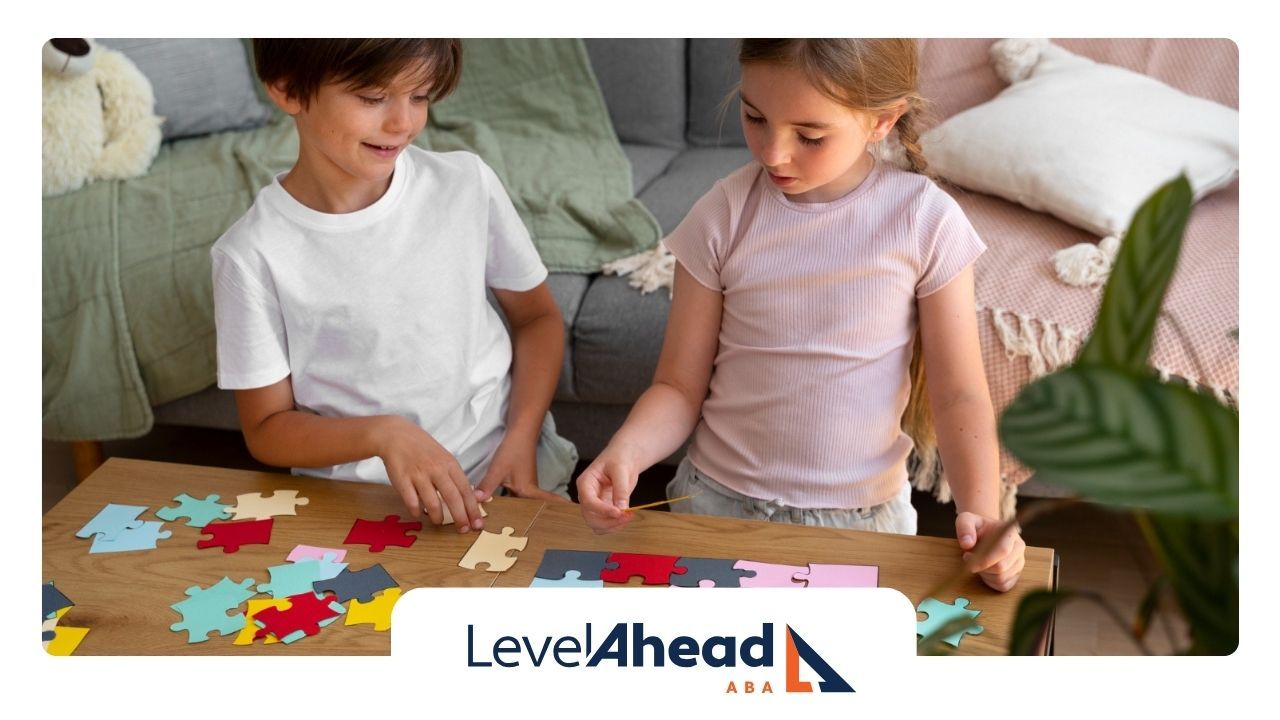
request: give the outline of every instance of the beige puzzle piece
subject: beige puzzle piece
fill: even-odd
[[[486,570],[490,572],[501,572],[510,568],[517,561],[517,555],[507,555],[510,550],[522,550],[527,546],[528,537],[513,536],[514,528],[504,527],[501,534],[482,531],[459,563],[460,568],[477,569],[477,564],[487,564]]]
[[[441,498],[440,502],[443,513],[443,520],[441,525],[449,525],[454,523],[454,520],[448,507]],[[481,517],[487,517],[488,515],[482,503],[479,506]]]
[[[296,515],[296,507],[309,504],[309,499],[304,497],[297,497],[299,491],[293,490],[276,490],[269,498],[259,493],[242,494],[237,496],[237,504],[230,509],[234,520],[256,519],[258,520],[270,518],[277,515]]]
[[[357,599],[352,599],[350,607],[345,617],[345,625],[367,624],[372,623],[375,631],[386,631],[390,629],[392,610],[402,592],[401,588],[391,588],[384,591],[368,603],[363,603]]]

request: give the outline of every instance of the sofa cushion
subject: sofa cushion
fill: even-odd
[[[585,39],[585,43],[592,67],[604,96],[615,131],[622,142],[644,144],[676,149],[683,148],[686,117],[685,76],[685,40],[677,38],[656,39]]]
[[[1091,60],[1044,41],[1013,40],[992,45],[993,63],[1017,57],[1024,68],[1004,91],[991,100],[958,113],[923,135],[921,141],[932,171],[964,187],[999,196],[1048,213],[1101,236],[1124,233],[1137,208],[1154,189],[1181,172],[1186,172],[1197,199],[1231,182],[1239,171],[1238,112],[1228,106],[1181,92],[1148,76]]]
[[[688,140],[691,145],[706,147],[746,147],[739,117],[739,104],[733,93],[740,79],[740,70],[737,60],[738,41],[734,39],[694,39],[689,43],[689,97]]]
[[[642,295],[628,285],[627,278],[612,276],[596,276],[588,289],[573,328],[574,387],[579,401],[601,404],[632,404],[650,384],[660,351],[670,304],[668,292],[662,291]]]
[[[679,155],[680,151],[668,148],[648,145],[629,144],[623,143],[622,148],[630,163],[633,182],[634,192],[637,196],[665,171],[675,157]]]
[[[134,62],[151,83],[156,100],[155,113],[166,119],[161,129],[166,140],[258,126],[270,120],[273,114],[272,108],[261,101],[256,89],[257,83],[248,61],[243,43],[235,38],[209,39],[153,39],[104,38],[96,40],[103,45],[121,52]]]
[[[711,188],[714,183],[751,160],[750,152],[744,147],[729,147],[725,148],[693,148],[682,153],[673,160],[662,175],[638,195],[639,199],[657,218],[664,235],[673,231],[696,201]]]

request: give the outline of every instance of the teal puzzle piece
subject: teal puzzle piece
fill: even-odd
[[[170,625],[172,632],[189,631],[188,643],[205,642],[212,631],[225,636],[237,632],[245,626],[245,616],[243,611],[231,616],[226,613],[230,610],[235,609],[244,601],[256,594],[253,589],[255,579],[249,578],[237,583],[226,576],[208,589],[192,586],[186,590],[187,599],[171,605],[172,609],[183,617],[183,621]]]
[[[953,604],[944,603],[934,598],[930,597],[921,602],[915,610],[928,614],[927,620],[917,622],[917,635],[927,637],[933,632],[953,619],[967,617],[972,619],[977,617],[982,611],[966,609],[970,600],[962,597],[956,598]],[[943,642],[958,648],[960,641],[965,634],[978,635],[984,630],[980,625],[975,623],[971,628],[943,637]]]
[[[164,507],[155,512],[156,516],[168,521],[174,521],[181,517],[189,518],[186,526],[197,527],[203,527],[213,520],[225,520],[231,517],[230,506],[218,502],[220,496],[216,494],[210,494],[203,501],[184,493],[173,499],[180,503],[178,507]]]

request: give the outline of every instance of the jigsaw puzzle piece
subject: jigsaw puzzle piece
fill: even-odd
[[[944,603],[937,599],[930,597],[921,602],[916,608],[917,612],[924,613],[928,616],[926,620],[917,622],[917,636],[926,637],[939,628],[954,619],[966,617],[972,619],[977,617],[982,611],[967,609],[968,599],[961,597],[956,598],[952,604]],[[983,633],[983,627],[975,623],[970,628],[941,638],[947,644],[957,648],[963,636],[967,634],[975,635]]]
[[[42,619],[56,618],[58,611],[74,606],[75,603],[54,587],[54,582],[51,581],[42,585]]]
[[[250,519],[261,520],[280,515],[297,515],[296,507],[309,504],[309,498],[298,497],[298,490],[277,490],[270,496],[265,496],[260,493],[253,493],[241,494],[237,496],[237,503],[230,510],[236,520]]]
[[[736,560],[726,559],[681,557],[676,564],[676,568],[685,568],[686,572],[682,574],[673,574],[669,581],[670,585],[677,587],[741,587],[741,578],[751,576],[749,571],[735,567]],[[705,581],[711,581],[710,586]]]
[[[116,535],[114,539],[108,540],[100,536],[95,537],[89,551],[91,553],[107,553],[155,549],[159,540],[167,539],[172,536],[172,532],[167,530],[160,530],[164,523],[160,521],[144,521],[141,527],[134,529],[127,529]]]
[[[380,521],[357,519],[345,540],[344,544],[369,544],[369,552],[381,552],[388,546],[411,547],[417,539],[417,535],[410,535],[409,531],[421,531],[422,522],[401,522],[398,515],[389,515]]]
[[[340,563],[344,561],[347,553],[347,549],[326,548],[300,544],[293,549],[285,559],[290,562],[297,562],[301,560],[310,559],[323,560],[327,555],[332,554],[335,562]]]
[[[155,515],[166,521],[174,521],[181,517],[188,517],[187,526],[196,527],[203,527],[212,521],[229,519],[231,515],[229,506],[218,502],[220,496],[216,494],[210,494],[205,499],[201,500],[184,493],[173,498],[180,504],[176,507],[164,507],[156,511]]]
[[[101,510],[83,527],[76,533],[76,537],[84,539],[94,536],[104,539],[113,539],[126,529],[137,529],[142,527],[143,521],[137,517],[147,510],[147,506],[137,506],[109,503]]]
[[[459,566],[468,569],[477,569],[478,564],[486,564],[485,570],[489,572],[501,572],[510,568],[518,558],[516,554],[507,554],[512,551],[521,551],[527,546],[528,537],[513,536],[514,528],[505,526],[500,534],[481,530],[479,535],[459,562]]]
[[[335,577],[314,582],[311,588],[318,593],[334,592],[337,602],[342,603],[352,599],[358,599],[366,603],[371,602],[374,594],[380,591],[396,587],[397,583],[381,564],[376,564],[358,571],[345,569]]]
[[[586,580],[582,579],[581,571],[577,570],[567,570],[562,578],[558,579],[549,579],[541,577],[535,577],[529,587],[572,587],[576,588],[591,587],[603,588],[604,584],[604,580]]]
[[[267,608],[286,609],[290,604],[286,597],[278,599],[249,599],[247,607],[244,626],[233,641],[233,645],[251,645],[260,629],[254,620],[257,614]],[[277,637],[267,634],[265,638],[265,644],[274,644],[280,642]]]
[[[54,631],[54,636],[45,645],[45,649],[48,654],[56,656],[70,656],[82,642],[89,632],[89,628],[81,628],[65,626],[58,626]]]
[[[318,560],[305,560],[295,563],[289,563],[269,567],[270,582],[260,584],[257,588],[258,593],[266,593],[277,599],[312,591],[312,583],[322,579],[322,563]]]
[[[209,588],[205,589],[198,586],[192,586],[186,590],[187,599],[171,605],[172,609],[183,617],[182,622],[171,624],[170,629],[175,633],[186,629],[189,634],[188,643],[205,642],[212,631],[224,636],[237,631],[245,623],[244,613],[238,612],[234,615],[227,615],[228,611],[235,609],[243,602],[254,595],[254,580],[249,578],[237,583],[225,577]]]
[[[794,580],[808,583],[807,587],[822,587],[871,588],[878,587],[878,566],[872,566],[841,564],[814,564],[810,563],[807,573],[798,573],[794,575]]]
[[[565,578],[570,571],[578,571],[581,581],[599,581],[601,570],[618,568],[616,563],[609,563],[609,551],[587,551],[548,549],[544,554],[541,562],[535,573],[535,577],[551,580],[559,580]]]
[[[441,497],[440,501],[440,505],[443,515],[444,516],[440,526],[453,524],[454,520],[448,507]],[[484,508],[483,504],[479,505],[480,514],[482,518],[487,517],[488,513]],[[424,517],[426,515],[424,507]]]
[[[373,623],[375,631],[386,631],[390,629],[392,611],[402,592],[400,588],[396,587],[385,590],[371,602],[365,603],[358,600],[352,600],[350,609],[346,616],[345,625],[366,624]]]
[[[255,544],[269,544],[273,522],[271,518],[261,520],[252,520],[212,522],[202,528],[202,534],[211,538],[199,540],[195,546],[200,549],[222,547],[224,553],[232,553],[238,551],[241,546]]]
[[[286,608],[265,608],[258,613],[254,621],[260,628],[255,637],[276,636],[282,643],[289,644],[305,637],[312,636],[346,612],[343,606],[313,592],[308,592],[284,598],[290,605]]]
[[[633,576],[640,576],[644,585],[669,585],[673,576],[686,575],[687,569],[676,566],[679,556],[626,553],[611,553],[608,558],[609,562],[618,564],[616,569],[607,569],[600,572],[600,580],[612,583],[625,583]]]
[[[735,569],[744,570],[754,574],[741,577],[740,587],[782,587],[801,588],[805,587],[805,583],[795,581],[795,575],[808,572],[808,567],[758,562],[746,560],[739,560],[734,564]]]

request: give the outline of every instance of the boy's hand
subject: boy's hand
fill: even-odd
[[[963,559],[967,568],[980,576],[984,583],[996,591],[1006,592],[1015,586],[1025,565],[1025,543],[1016,524],[1012,524],[1000,537],[994,536],[1005,523],[998,520],[970,512],[962,512],[957,515],[956,530],[960,546],[964,550]]]
[[[622,527],[634,518],[634,513],[627,510],[630,495],[638,479],[637,467],[624,454],[607,447],[577,479],[578,497],[585,523],[597,534],[612,532]]]
[[[481,501],[487,501],[500,484],[516,497],[538,499],[550,502],[568,503],[570,501],[553,493],[542,490],[538,484],[536,447],[529,447],[527,443],[503,442],[496,451],[485,476],[477,487],[478,496]]]
[[[426,432],[412,422],[397,416],[387,416],[386,422],[378,429],[377,446],[392,485],[400,495],[412,517],[418,518],[424,508],[431,522],[439,526],[443,520],[441,502],[447,505],[459,531],[465,533],[472,529],[481,530],[484,525],[474,491],[455,457]]]

